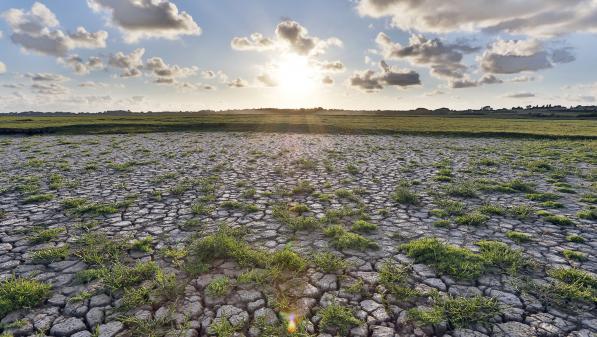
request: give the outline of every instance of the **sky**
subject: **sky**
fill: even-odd
[[[597,0],[453,0],[250,0],[1,0],[0,5],[0,112],[25,111],[58,111],[91,112],[122,109],[137,111],[182,111],[258,108],[308,108],[317,107],[358,110],[432,108],[468,109],[485,106],[504,107],[551,104],[571,106],[595,104],[597,97]]]

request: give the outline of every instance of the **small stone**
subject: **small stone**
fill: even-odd
[[[50,330],[50,334],[54,336],[63,337],[67,337],[72,335],[75,333],[86,329],[86,325],[81,319],[77,318],[71,317],[53,326]]]

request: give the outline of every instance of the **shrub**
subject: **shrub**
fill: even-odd
[[[330,329],[335,329],[342,335],[346,335],[352,326],[360,325],[362,322],[354,316],[353,311],[349,308],[336,303],[331,303],[326,307],[319,310],[317,315],[322,318],[319,323],[320,330],[324,331]]]
[[[9,313],[24,308],[31,308],[41,304],[48,298],[50,298],[51,286],[37,281],[24,278],[9,277],[9,278],[0,282],[0,317],[3,317]]]
[[[348,267],[348,263],[342,258],[330,252],[320,252],[322,253],[317,253],[313,255],[313,262],[319,269],[325,273],[334,273],[345,269]]]

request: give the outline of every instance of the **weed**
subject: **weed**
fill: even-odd
[[[577,216],[582,219],[591,220],[597,220],[597,208],[592,207],[581,211],[577,213]]]
[[[407,282],[410,271],[406,266],[396,264],[396,263],[387,261],[383,263],[379,271],[379,283],[390,293],[399,299],[404,299],[416,296],[419,293],[415,290],[410,288]]]
[[[478,208],[478,212],[488,215],[505,215],[507,211],[505,208],[499,205],[497,205],[485,204]]]
[[[543,207],[549,208],[556,209],[564,208],[564,205],[561,203],[553,201],[546,201],[539,204]]]
[[[88,233],[83,236],[77,241],[77,245],[80,247],[74,254],[87,264],[101,266],[110,263],[117,262],[124,253],[128,245],[123,241],[113,238],[108,238],[105,234],[95,233]]]
[[[515,231],[507,231],[506,236],[512,240],[517,242],[519,243],[532,241],[532,239],[530,235],[526,233]]]
[[[210,206],[206,206],[205,204],[201,203],[196,203],[191,206],[191,211],[196,215],[210,215],[214,210],[214,208]]]
[[[46,194],[36,194],[30,195],[24,199],[24,203],[34,203],[45,202],[53,200],[54,196],[53,194],[48,193]]]
[[[359,325],[362,323],[359,319],[355,317],[353,311],[348,307],[335,303],[330,303],[327,307],[320,309],[317,314],[321,319],[319,323],[320,330],[324,331],[330,329],[335,329],[342,335],[347,335],[351,327]]]
[[[237,332],[238,328],[233,326],[226,318],[222,318],[213,321],[208,330],[211,334],[215,334],[218,337],[231,337]]]
[[[435,302],[432,308],[426,310],[417,308],[409,310],[409,317],[418,323],[424,325],[429,325],[438,324],[446,321],[451,328],[461,328],[481,323],[489,323],[489,320],[500,314],[501,310],[499,302],[495,299],[482,296],[473,297],[452,297],[442,298],[436,295]]]
[[[315,189],[311,184],[309,181],[300,181],[292,190],[292,194],[311,194]]]
[[[224,296],[229,293],[231,287],[230,283],[230,279],[224,276],[223,277],[219,277],[215,279],[208,284],[206,288],[206,292],[209,296],[216,297],[220,297]]]
[[[417,204],[419,199],[416,193],[413,192],[408,189],[408,187],[404,186],[398,186],[391,195],[391,199],[395,202],[408,205],[411,204]]]
[[[153,251],[153,238],[152,236],[148,236],[140,240],[136,240],[131,243],[131,247],[136,250],[147,253],[152,253]]]
[[[556,280],[556,283],[551,285],[549,288],[550,292],[555,293],[564,299],[576,301],[597,302],[597,278],[594,276],[580,269],[574,268],[556,268],[548,271],[548,275]]]
[[[369,248],[373,249],[377,249],[378,245],[373,241],[358,234],[350,232],[344,229],[344,227],[340,225],[333,225],[324,229],[324,234],[327,236],[332,238],[331,243],[334,247],[341,250],[344,249],[354,249],[362,251]]]
[[[352,229],[353,231],[362,232],[370,232],[375,230],[379,227],[375,224],[370,223],[364,220],[358,220],[353,224]]]
[[[473,213],[469,213],[458,216],[455,218],[455,222],[459,225],[474,226],[479,226],[483,224],[489,220],[489,217],[481,213],[477,212],[471,212]]]
[[[0,282],[0,317],[3,317],[9,313],[24,308],[31,308],[41,304],[48,298],[50,297],[51,290],[51,286],[37,281],[24,278],[17,278],[13,276],[1,281]]]
[[[460,183],[456,183],[448,185],[445,189],[448,195],[456,197],[469,198],[473,198],[477,197],[477,188],[474,183],[470,182],[464,182]]]
[[[32,253],[31,258],[34,263],[51,263],[63,260],[67,258],[70,252],[69,249],[69,245],[64,245],[66,246],[47,248],[39,250]]]
[[[347,172],[353,175],[357,175],[359,172],[359,168],[356,166],[352,164],[348,164],[346,168],[347,168]]]
[[[519,250],[515,250],[511,248],[505,243],[496,241],[483,240],[475,243],[480,249],[480,257],[484,260],[487,267],[496,267],[508,271],[512,274],[516,273],[522,268],[528,265],[527,261]]]
[[[559,225],[562,226],[573,226],[574,222],[565,216],[563,215],[548,215],[544,217],[544,220],[553,224]]]
[[[59,228],[54,228],[42,230],[39,230],[35,231],[33,236],[29,239],[31,243],[42,243],[51,241],[58,238],[60,234],[66,233],[66,229],[62,227],[57,227]]]
[[[570,242],[579,243],[584,243],[585,241],[585,240],[582,236],[574,234],[571,234],[566,236],[566,240]]]
[[[402,245],[401,249],[405,251],[408,256],[414,259],[416,263],[424,263],[432,266],[441,273],[447,274],[459,279],[475,279],[483,273],[485,269],[485,265],[483,259],[478,255],[465,248],[458,247],[440,242],[437,238],[421,238]]]
[[[547,201],[553,201],[557,200],[561,198],[562,197],[556,194],[547,192],[548,193],[531,193],[526,195],[526,196],[529,200],[536,201],[544,202]]]
[[[314,264],[322,271],[325,273],[335,273],[343,270],[348,267],[348,263],[342,258],[330,252],[322,252],[314,254],[312,259]]]
[[[563,256],[568,259],[571,260],[579,261],[580,262],[588,260],[587,255],[584,253],[568,249],[566,249],[562,251]]]
[[[519,219],[526,219],[531,216],[534,212],[534,208],[528,205],[519,205],[509,208],[508,210],[510,214]]]

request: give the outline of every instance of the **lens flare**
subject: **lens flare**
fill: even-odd
[[[297,327],[294,314],[290,314],[288,321],[288,325],[287,330],[288,333],[293,334],[297,332]]]

